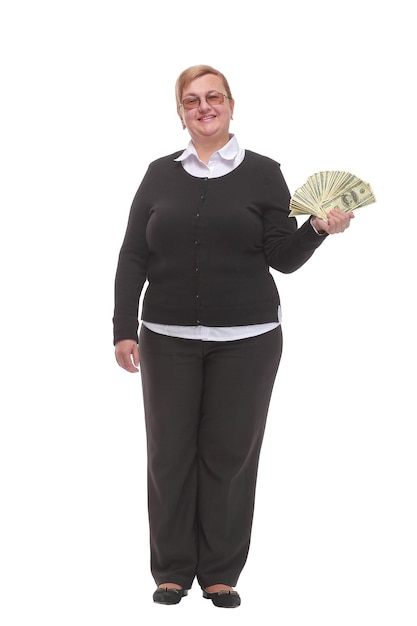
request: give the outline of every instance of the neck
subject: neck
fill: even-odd
[[[222,148],[227,144],[231,137],[232,136],[228,134],[226,138],[223,138],[223,140],[206,138],[204,141],[195,141],[193,138],[193,143],[199,158],[203,162],[207,164],[214,153]]]

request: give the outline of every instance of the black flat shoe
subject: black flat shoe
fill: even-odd
[[[237,591],[231,590],[222,590],[218,592],[210,593],[204,590],[203,591],[203,597],[211,600],[215,606],[223,608],[235,608],[241,605],[241,601],[240,597]]]
[[[187,596],[188,593],[188,589],[181,589],[162,587],[158,587],[153,596],[153,601],[160,604],[169,605],[174,605],[179,603],[184,596]]]

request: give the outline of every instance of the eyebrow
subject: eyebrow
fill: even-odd
[[[189,93],[182,94],[185,96],[183,97],[195,96],[199,97],[199,94],[197,94],[193,92],[189,92]],[[212,90],[208,90],[204,95],[208,95],[208,94],[216,92],[221,93],[218,89],[210,89]]]

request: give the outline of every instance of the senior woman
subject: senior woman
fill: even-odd
[[[191,136],[187,148],[151,162],[134,198],[118,263],[115,282],[114,338],[116,362],[128,372],[137,372],[140,366],[147,438],[151,569],[157,588],[152,597],[159,604],[178,604],[197,579],[204,596],[220,607],[239,607],[241,600],[235,587],[248,555],[252,525],[258,464],[270,399],[282,351],[280,300],[270,268],[287,274],[301,267],[330,234],[339,233],[348,228],[353,215],[336,210],[329,213],[328,222],[313,217],[298,227],[295,218],[289,217],[290,194],[277,161],[242,148],[229,130],[235,104],[225,75],[210,66],[200,65],[183,70],[176,83],[177,111],[182,124]],[[138,337],[139,300],[146,282]]]

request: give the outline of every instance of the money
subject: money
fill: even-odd
[[[349,172],[335,170],[331,171],[326,170],[318,172],[310,176],[304,184],[296,190],[290,201],[290,216],[303,215],[314,215],[326,221],[328,211],[337,208],[347,213],[375,202],[375,197],[370,185]]]

